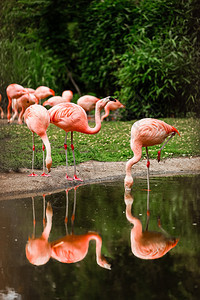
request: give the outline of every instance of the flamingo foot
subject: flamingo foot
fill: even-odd
[[[82,181],[83,183],[83,180],[82,179],[77,177],[77,175],[74,175],[73,180]]]
[[[46,174],[45,172],[40,175],[41,176],[46,177],[50,177],[52,175]]]
[[[39,176],[33,172],[34,173],[29,174],[28,176],[32,177],[37,176]]]
[[[70,181],[73,181],[73,178],[68,176],[66,173],[66,179]]]

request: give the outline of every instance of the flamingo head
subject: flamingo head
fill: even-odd
[[[97,101],[96,105],[100,110],[104,108],[109,101],[112,101],[116,102],[116,101],[113,97],[109,96],[105,97],[107,98],[99,99],[101,100]]]
[[[47,157],[46,160],[46,165],[48,172],[51,172],[52,160],[52,158],[51,157]]]
[[[132,176],[126,175],[124,181],[124,187],[126,192],[130,192],[133,184],[133,180]]]
[[[111,265],[109,264],[108,263],[104,257],[103,256],[97,260],[97,264],[103,268],[110,270],[111,270]]]

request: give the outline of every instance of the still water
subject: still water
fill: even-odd
[[[133,188],[130,194],[124,194],[123,182],[117,182],[79,186],[78,188],[48,195],[3,201],[0,202],[0,299],[108,299],[200,299],[200,202],[199,183],[200,175],[191,176],[160,178],[150,178],[151,192],[146,192],[146,179],[135,179]],[[41,240],[42,233],[49,240]],[[46,213],[48,217],[44,223],[43,219]],[[149,207],[146,206],[149,196]]]

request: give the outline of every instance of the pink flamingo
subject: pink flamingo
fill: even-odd
[[[146,147],[147,161],[147,171],[148,191],[150,187],[149,184],[149,169],[150,165],[147,147],[163,143],[166,138],[171,134],[171,135],[158,152],[158,162],[160,159],[161,151],[164,147],[175,134],[176,133],[180,134],[176,128],[160,120],[150,118],[146,118],[138,121],[133,124],[131,131],[131,148],[134,154],[133,158],[130,159],[126,164],[126,174],[124,182],[126,190],[131,189],[133,183],[133,179],[131,174],[131,170],[132,166],[138,162],[141,158],[142,154],[142,147]]]
[[[1,117],[3,120],[4,116],[4,113],[2,107],[0,106]],[[2,95],[0,93],[0,103],[2,99]]]
[[[148,226],[150,214],[149,212],[148,201],[147,204],[148,209],[147,212],[147,223],[145,232],[142,229],[142,224],[140,220],[132,215],[131,211],[133,200],[133,198],[129,191],[125,191],[126,213],[126,217],[129,222],[134,225],[131,231],[131,249],[134,255],[139,258],[144,259],[156,259],[160,258],[177,245],[179,239],[173,238],[169,236],[169,235],[161,226],[160,220],[158,221],[158,225],[163,232],[148,231]]]
[[[10,123],[12,123],[17,115],[18,115],[18,110],[21,110],[18,120],[18,124],[22,124],[22,118],[25,111],[29,106],[34,104],[37,103],[37,99],[34,95],[33,93],[27,93],[22,96],[14,101],[13,102],[13,109],[14,113],[11,119],[10,118]]]
[[[7,118],[9,123],[10,121],[11,116],[10,112],[10,108],[12,107],[12,101],[13,99],[17,99],[23,95],[27,93],[27,90],[22,86],[18,84],[11,84],[7,87],[6,91],[8,99],[7,114]]]
[[[95,109],[96,104],[100,99],[94,96],[90,95],[85,95],[81,97],[77,100],[77,104],[80,106],[87,112],[91,111]]]
[[[14,114],[10,121],[11,122],[13,122],[15,118],[18,114],[18,110],[21,110],[22,109],[21,105],[18,104],[18,100],[22,98],[21,97],[23,97],[23,96],[31,94],[31,99],[30,101],[32,102],[34,98],[34,103],[31,103],[30,105],[36,103],[38,104],[39,102],[37,98],[33,95],[35,91],[34,89],[30,88],[25,88],[25,89],[27,93],[22,96],[17,99],[12,99],[12,107]],[[18,123],[21,124],[20,122],[21,122],[21,116],[18,120]],[[25,104],[24,100],[23,102],[22,100],[23,104]],[[30,98],[28,95],[29,98],[28,101]],[[22,116],[24,114],[20,115]],[[29,106],[28,104],[28,106],[26,108]]]
[[[68,102],[70,102],[73,98],[73,92],[70,90],[65,90],[64,92],[63,90],[62,97]]]
[[[44,86],[40,86],[35,90],[34,94],[38,100],[38,103],[41,103],[41,99],[42,100],[48,97],[49,96],[55,96],[55,92],[53,90],[48,87]]]
[[[71,134],[71,147],[73,155],[74,163],[74,175],[73,179],[66,174],[66,178],[69,180],[78,180],[83,181],[77,177],[76,172],[76,167],[74,150],[73,139],[73,132],[75,131],[87,134],[95,134],[99,132],[101,128],[100,112],[105,106],[109,101],[116,101],[109,96],[103,99],[102,99],[97,102],[95,112],[95,116],[96,126],[93,128],[89,127],[86,113],[82,107],[73,103],[62,103],[54,106],[48,111],[50,116],[50,122],[62,129],[66,132],[64,145],[66,157],[66,167],[68,170],[67,155],[67,134],[70,130]]]
[[[76,198],[76,194],[77,186],[74,189],[74,203],[72,215],[71,219],[72,223],[72,232],[70,235],[67,228],[68,218],[68,192],[70,189],[66,189],[66,212],[65,219],[66,235],[58,240],[51,242],[51,257],[63,263],[75,263],[84,259],[88,252],[89,247],[89,243],[92,239],[96,241],[96,260],[98,265],[102,267],[110,270],[111,268],[110,264],[108,264],[105,258],[101,254],[102,242],[102,238],[98,233],[94,232],[89,232],[85,234],[79,235],[74,235],[73,229],[75,217]]]
[[[63,263],[75,263],[84,259],[88,252],[89,247],[89,243],[92,239],[96,241],[96,256],[97,264],[102,267],[110,270],[111,268],[110,266],[105,259],[101,256],[102,240],[102,239],[98,233],[94,232],[88,232],[88,233],[81,235],[67,235],[51,243],[51,257]]]
[[[110,102],[105,106],[104,111],[105,109],[105,113],[101,118],[101,122],[109,115],[110,111],[114,111],[120,108],[125,108],[125,107],[121,102],[116,99],[115,98],[116,102]]]
[[[47,220],[46,225],[40,238],[35,238],[35,216],[34,203],[34,199],[32,196],[33,214],[33,220],[34,230],[33,237],[31,238],[29,237],[28,241],[25,248],[26,254],[26,256],[30,263],[31,263],[38,266],[41,265],[46,264],[49,260],[51,256],[51,246],[48,240],[51,231],[52,225],[52,221],[53,211],[51,206],[49,202],[47,203],[46,214],[46,218]],[[44,219],[43,220],[43,224],[45,224]],[[44,196],[43,199],[44,201]]]
[[[70,102],[72,100],[73,96],[73,95],[72,91],[68,90],[67,90],[62,93],[62,97],[60,96],[55,96],[50,98],[42,104],[44,105],[42,106],[48,106],[46,105],[53,106],[54,106],[58,104],[63,103]]]
[[[51,148],[48,137],[46,132],[48,127],[50,123],[50,118],[47,110],[43,106],[36,104],[35,104],[28,107],[25,112],[24,117],[25,122],[30,130],[32,131],[33,137],[33,146],[32,167],[32,173],[28,176],[37,176],[34,172],[34,153],[35,149],[34,140],[34,133],[35,133],[40,136],[43,142],[43,148],[42,146],[43,152],[43,172],[41,176],[50,176],[45,173],[44,168],[44,151],[46,146],[46,166],[48,170],[49,173],[51,168],[52,163],[51,152]]]

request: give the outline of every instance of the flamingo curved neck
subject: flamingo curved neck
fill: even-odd
[[[94,128],[89,127],[89,124],[88,127],[87,134],[95,134],[99,132],[101,128],[100,112],[101,111],[99,107],[97,106],[96,105],[95,114],[95,122],[96,124]]]
[[[51,232],[52,222],[52,216],[48,216],[47,214],[47,223],[42,234],[41,238],[46,239],[44,240],[48,240],[50,232]]]
[[[130,203],[126,205],[126,217],[128,221],[134,225],[133,229],[131,231],[131,236],[133,236],[135,240],[136,239],[142,236],[142,225],[140,220],[132,215],[131,211],[132,203]]]
[[[51,148],[49,140],[47,134],[43,134],[45,135],[41,136],[41,138],[45,146],[46,150],[46,159],[49,158],[51,158]]]
[[[101,252],[102,244],[102,240],[100,236],[96,233],[90,233],[89,236],[89,241],[94,239],[96,242],[96,259],[98,265],[102,260]]]

